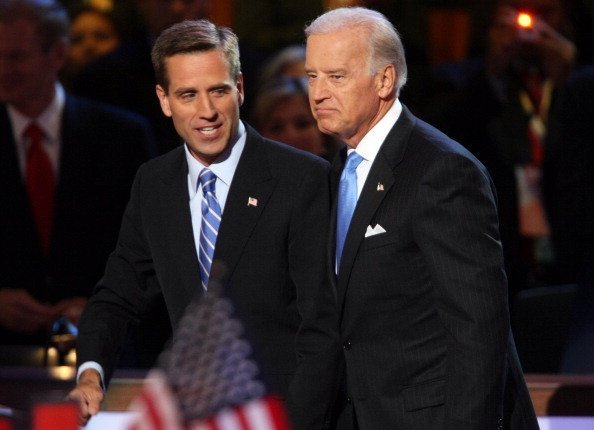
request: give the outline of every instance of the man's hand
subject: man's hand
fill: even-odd
[[[87,300],[85,297],[71,297],[73,298],[64,299],[57,303],[55,306],[59,315],[66,317],[72,323],[77,326]]]
[[[487,69],[490,75],[499,77],[506,73],[510,65],[519,54],[520,50],[520,45],[518,35],[519,31],[515,22],[517,14],[516,10],[508,6],[498,7],[491,25],[488,32],[488,39],[486,61]]]
[[[86,369],[80,376],[76,387],[69,393],[68,398],[77,401],[79,405],[79,421],[82,426],[86,425],[90,418],[98,413],[104,396],[101,381],[100,375],[95,369]]]
[[[573,43],[543,21],[537,21],[535,24],[535,30],[538,35],[534,42],[534,46],[539,52],[545,75],[555,81],[558,85],[562,85],[568,77],[574,66],[577,56],[577,48]]]
[[[0,325],[11,331],[27,334],[31,334],[41,329],[50,330],[53,322],[58,315],[54,306],[42,303],[33,298],[26,290],[20,289],[0,289]]]
[[[527,29],[520,28],[517,21],[519,11],[508,6],[500,6],[497,10],[488,34],[487,63],[488,72],[493,76],[498,77],[505,73],[509,66],[520,58],[530,61],[535,61],[542,67],[545,77],[553,79],[559,85],[563,84],[573,67],[577,56],[577,50],[574,44],[546,22],[538,17],[533,17],[533,24]]]

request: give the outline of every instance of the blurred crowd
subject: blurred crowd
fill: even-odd
[[[210,17],[209,0],[64,0],[69,17],[52,16],[48,19],[27,15],[9,16],[4,12],[5,0],[0,0],[0,173],[4,190],[1,197],[0,233],[7,243],[0,252],[0,344],[27,343],[45,346],[57,318],[66,315],[75,324],[115,242],[121,218],[136,169],[143,162],[181,144],[170,120],[162,114],[157,97],[150,55],[152,43],[162,30],[181,20]],[[584,288],[593,285],[594,249],[594,43],[592,33],[592,3],[576,0],[499,0],[490,7],[484,50],[471,58],[436,64],[423,64],[425,82],[402,89],[401,99],[412,111],[467,147],[487,167],[495,182],[511,304],[518,291],[551,285],[576,284]],[[304,70],[305,50],[299,39],[279,51],[254,54],[246,49],[244,63],[253,69],[245,70],[247,91],[254,96],[243,108],[249,111],[243,117],[264,136],[313,153],[332,161],[340,145],[319,131],[308,105],[308,85]],[[34,205],[27,181],[28,158],[20,145],[32,146],[35,138],[23,135],[31,119],[39,118],[55,190],[49,206],[52,215],[46,244],[40,237],[40,227],[28,205]],[[149,340],[136,335],[127,365],[149,365],[169,333],[162,333]],[[153,327],[138,328],[158,334],[166,315],[155,315]],[[48,29],[35,34],[35,20],[46,24]],[[390,2],[368,2],[384,8]],[[59,28],[66,18],[70,28]]]

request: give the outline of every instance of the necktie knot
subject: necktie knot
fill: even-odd
[[[204,168],[200,173],[199,178],[199,182],[202,187],[203,193],[206,196],[208,193],[215,194],[215,183],[217,178],[215,174],[208,168]]]
[[[34,145],[40,145],[44,134],[42,129],[35,122],[31,122],[25,130],[24,135],[29,139],[30,143],[30,149]]]
[[[346,164],[345,165],[344,170],[351,172],[355,170],[356,170],[359,165],[363,160],[363,158],[356,151],[352,151],[347,158]]]

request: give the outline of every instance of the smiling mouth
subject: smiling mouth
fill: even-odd
[[[205,127],[197,128],[196,131],[207,136],[210,136],[216,133],[217,131],[221,126],[220,124],[218,125]]]

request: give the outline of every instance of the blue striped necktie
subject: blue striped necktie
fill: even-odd
[[[202,287],[206,292],[213,258],[216,241],[221,219],[221,209],[215,194],[215,183],[217,178],[215,174],[207,168],[204,168],[199,175],[199,182],[202,187],[203,195],[201,206],[202,218],[200,233],[199,250],[199,261]]]
[[[351,220],[357,201],[357,180],[356,169],[363,159],[361,156],[352,150],[348,157],[340,179],[338,194],[337,219],[336,238],[336,262],[337,270],[339,268],[345,240],[350,224]]]

